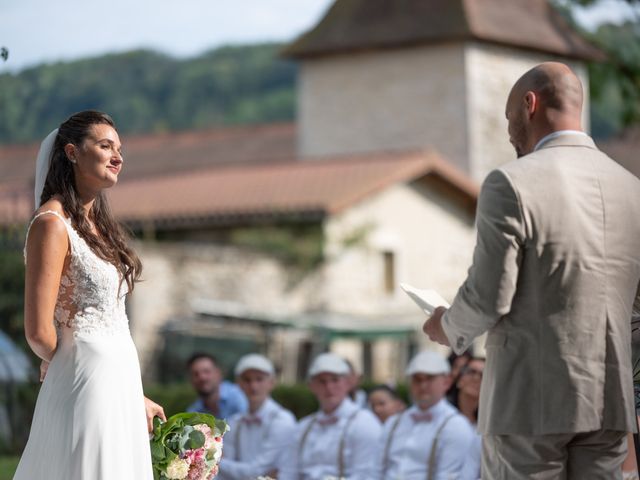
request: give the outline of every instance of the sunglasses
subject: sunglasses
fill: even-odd
[[[477,377],[482,378],[483,374],[483,371],[471,368],[463,368],[461,372],[461,375],[468,375]]]

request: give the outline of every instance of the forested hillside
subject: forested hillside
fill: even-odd
[[[224,47],[213,50],[195,58],[181,60],[152,51],[135,51],[75,61],[38,66],[15,74],[0,74],[0,143],[28,142],[40,139],[68,115],[82,109],[93,108],[106,111],[114,117],[121,132],[126,133],[193,129],[216,125],[293,120],[295,105],[295,64],[278,57],[281,45],[275,44]]]

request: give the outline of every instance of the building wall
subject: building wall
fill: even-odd
[[[295,321],[297,313],[309,311],[329,311],[366,318],[364,326],[387,325],[408,324],[418,332],[424,317],[397,285],[402,280],[419,287],[436,288],[448,301],[453,298],[470,263],[474,237],[472,214],[456,206],[451,200],[419,182],[408,185],[396,185],[326,221],[326,259],[319,268],[300,278],[288,267],[269,255],[244,248],[191,242],[169,243],[139,243],[136,248],[144,265],[144,281],[138,284],[129,303],[132,333],[137,344],[146,379],[155,377],[153,357],[163,348],[160,330],[171,318],[191,315],[193,300],[210,299],[234,302],[254,311],[289,316]],[[300,344],[310,336],[303,331],[287,330],[276,334],[270,352],[281,367],[283,380],[294,381],[297,373],[295,367]],[[401,346],[394,340],[375,342],[374,371],[377,380],[386,380],[402,371],[403,365],[388,364],[390,345]],[[385,293],[383,251],[393,251],[396,265],[394,292]],[[347,355],[358,365],[360,344],[351,341],[354,351]],[[419,340],[428,347],[427,338],[419,334]]]
[[[467,157],[466,106],[463,95],[465,89],[464,66],[464,49],[462,44],[442,44],[435,47],[420,47],[325,57],[301,62],[298,79],[298,150],[302,157],[398,149],[422,148],[432,146],[463,168]]]
[[[569,65],[579,77],[583,84],[585,93],[585,104],[583,110],[583,128],[589,129],[589,90],[588,73],[584,62],[567,59],[513,48],[481,43],[468,43],[465,47],[466,92],[468,119],[468,135],[470,175],[480,183],[488,172],[500,165],[516,158],[515,152],[509,141],[505,108],[508,95],[512,87],[519,77],[535,65],[547,61],[560,61]]]
[[[398,184],[330,219],[327,224],[327,253],[328,261],[324,273],[324,293],[326,306],[333,311],[372,315],[391,313],[413,313],[417,310],[399,287],[399,282],[407,282],[417,287],[437,289],[446,299],[452,300],[464,278],[470,264],[475,237],[472,214],[456,205],[444,195],[419,182],[408,184]],[[392,293],[385,293],[383,251],[394,252],[396,268],[396,287]],[[345,246],[345,240],[361,229],[368,232],[356,248]]]
[[[302,61],[298,80],[298,149],[303,158],[346,153],[419,148],[433,148],[480,183],[489,171],[516,157],[508,138],[505,105],[508,94],[515,81],[530,68],[544,61],[562,61],[574,69],[585,86],[584,128],[589,129],[588,72],[583,62],[510,47],[475,42],[461,43],[446,43],[410,48],[338,55]]]
[[[132,334],[138,350],[145,378],[155,378],[154,357],[163,347],[160,330],[171,318],[193,315],[192,303],[196,300],[211,299],[237,303],[251,310],[277,314],[293,313],[307,309],[313,297],[310,293],[316,289],[317,276],[312,275],[291,287],[290,272],[277,260],[265,254],[244,248],[191,242],[169,243],[138,242],[135,246],[144,266],[143,279],[136,287],[128,303],[128,310],[131,321]]]

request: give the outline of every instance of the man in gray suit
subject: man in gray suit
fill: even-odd
[[[546,62],[530,70],[517,81],[508,98],[506,110],[510,140],[520,158],[491,172],[483,183],[477,210],[477,243],[468,277],[448,310],[439,307],[423,327],[431,339],[452,347],[458,353],[465,351],[474,338],[488,331],[486,344],[487,356],[480,398],[479,429],[483,437],[483,479],[621,479],[621,465],[627,451],[625,432],[636,431],[632,380],[631,335],[632,306],[638,301],[640,274],[640,181],[596,148],[592,140],[581,130],[582,87],[579,80],[566,65]]]

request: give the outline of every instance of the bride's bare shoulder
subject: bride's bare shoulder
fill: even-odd
[[[34,214],[34,218],[28,229],[27,244],[31,243],[35,240],[37,244],[46,238],[57,242],[66,243],[67,232],[66,227],[59,217],[66,218],[62,204],[57,198],[52,198],[39,207]],[[45,214],[49,212],[54,212],[59,215]]]
[[[34,216],[45,212],[52,211],[57,213],[65,217],[66,217],[63,206],[61,200],[54,196],[47,201],[38,208],[34,214]],[[46,217],[44,216],[40,216],[39,218]]]

